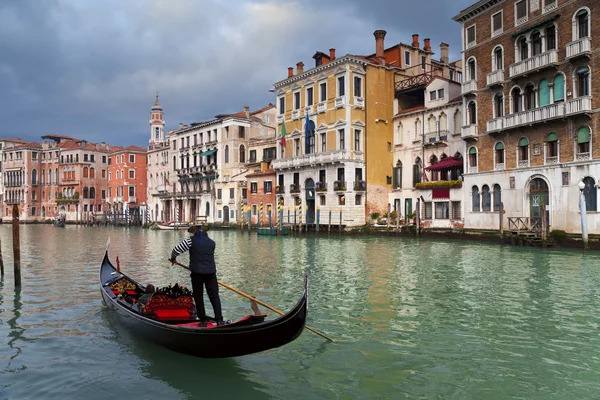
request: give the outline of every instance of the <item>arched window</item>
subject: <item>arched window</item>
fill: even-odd
[[[467,63],[467,73],[468,71],[467,81],[476,80],[476,62],[475,58],[470,58]]]
[[[547,79],[542,79],[539,84],[539,106],[541,107],[546,106],[550,104],[550,90],[549,83]]]
[[[417,185],[415,184],[421,182],[421,175],[422,165],[421,158],[417,157],[413,166],[413,186]]]
[[[462,121],[462,116],[461,111],[457,109],[454,115],[454,134],[459,134],[461,133]]]
[[[239,152],[239,162],[241,163],[245,163],[246,157],[246,152],[245,147],[244,145],[240,145]]]
[[[437,134],[437,121],[435,116],[433,115],[432,115],[428,118],[429,134]]]
[[[469,167],[470,169],[474,169],[477,168],[478,163],[477,162],[477,151],[476,147],[472,146],[469,150]]]
[[[589,25],[590,21],[589,17],[589,13],[586,9],[582,9],[576,13],[575,18],[575,24],[576,22],[575,31],[576,29],[575,36],[576,40],[584,38],[590,36],[590,27]]]
[[[34,190],[33,189],[31,194],[32,196],[32,200],[36,200],[36,191]]]
[[[483,184],[481,193],[482,201],[482,211],[486,212],[487,211],[491,211],[491,197],[490,190],[488,185],[484,185]]]
[[[551,25],[546,28],[545,33],[546,47],[546,51],[548,51],[556,49],[556,27],[553,25]]]
[[[554,95],[554,102],[564,101],[565,97],[565,83],[564,76],[561,74],[557,74],[554,79],[553,85]]]
[[[93,179],[95,178],[95,170],[92,166],[92,168],[90,168],[90,178]]]
[[[59,168],[56,168],[55,173],[55,184],[58,184],[59,182]]]
[[[52,169],[49,169],[48,172],[48,184],[51,185],[52,183]]]
[[[83,170],[83,178],[88,178],[88,167],[84,167]]]
[[[501,188],[499,184],[495,184],[493,187],[494,207],[494,211],[499,211],[502,200],[501,197]]]
[[[535,108],[536,108],[535,93],[535,92],[533,84],[529,84],[525,87],[524,98],[524,109],[527,110],[531,110]]]
[[[403,124],[400,122],[397,128],[396,137],[396,141],[394,142],[398,145],[404,144],[403,143]]]
[[[468,119],[469,125],[476,125],[477,123],[477,107],[475,101],[470,101],[467,108],[468,114]]]
[[[590,128],[586,126],[579,128],[577,132],[577,159],[580,160],[589,159],[590,153]]]
[[[37,171],[38,170],[34,169],[32,171],[32,185],[36,185],[37,183]]]
[[[540,54],[543,52],[542,43],[541,33],[538,31],[534,31],[531,36],[532,48],[532,55],[535,56]]]
[[[577,69],[575,77],[576,81],[576,97],[589,96],[590,94],[590,72],[588,66],[584,66]]]
[[[527,138],[524,137],[519,140],[518,144],[519,150],[519,167],[528,166],[529,156],[529,142]]]
[[[583,192],[585,199],[586,207],[586,211],[597,211],[597,190],[594,179],[590,177],[583,178],[583,182],[585,185]]]
[[[518,39],[517,44],[518,51],[520,58],[519,62],[525,60],[530,57],[529,56],[527,39],[524,37],[522,37]]]
[[[43,168],[41,171],[40,177],[42,186],[43,185],[45,184],[45,177],[46,179],[45,171]]]
[[[393,169],[393,187],[394,189],[398,189],[402,187],[402,161],[398,160],[395,167]]]
[[[498,46],[494,48],[493,55],[493,64],[494,70],[501,70],[505,67],[502,66],[504,65],[503,58],[503,51],[502,47]]]
[[[227,144],[224,149],[224,163],[229,163],[229,147]]]
[[[505,157],[505,147],[503,142],[497,142],[495,146],[495,157],[496,169],[504,169]]]
[[[432,155],[430,158],[430,165],[433,165],[437,163],[438,161],[437,157],[436,155]]]
[[[511,91],[511,97],[512,113],[517,113],[522,111],[521,92],[520,88],[518,87],[514,87]]]
[[[498,92],[494,97],[494,116],[495,118],[499,118],[504,116],[504,101],[503,94],[502,92]]]
[[[422,125],[420,119],[417,119],[415,122],[415,127],[414,140],[418,140],[420,136],[422,133]]]
[[[472,189],[472,211],[475,212],[479,212],[480,210],[480,195],[479,190],[477,186],[473,186]]]
[[[86,199],[89,197],[88,190],[87,186],[86,188],[85,186],[83,189],[83,198]]]
[[[443,112],[442,112],[439,118],[439,124],[440,130],[442,135],[446,135],[448,128],[447,115]]]
[[[89,190],[89,198],[94,200],[96,196],[95,189],[96,188],[92,187]]]
[[[552,132],[547,135],[546,140],[546,163],[556,163],[558,155],[558,136],[556,132]]]

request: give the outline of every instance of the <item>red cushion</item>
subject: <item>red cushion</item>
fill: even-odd
[[[138,293],[134,290],[127,290],[127,294],[131,295],[135,295]]]
[[[183,309],[161,309],[159,310],[155,310],[154,312],[160,320],[161,319],[189,319],[190,317],[190,313]]]

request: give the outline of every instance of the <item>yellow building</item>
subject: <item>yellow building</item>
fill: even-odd
[[[422,73],[412,67],[420,65],[422,55],[427,63],[432,52],[401,43],[385,50],[384,44],[385,30],[374,31],[376,52],[368,56],[346,55],[337,59],[333,48],[328,55],[319,51],[313,56],[315,66],[305,71],[303,62],[297,63],[296,74],[292,68],[288,68],[288,77],[274,84],[277,96],[279,145],[277,159],[271,164],[277,175],[279,197],[283,198],[285,207],[302,206],[303,222],[314,223],[317,206],[322,209],[320,224],[328,223],[328,211],[332,210],[332,224],[339,224],[340,210],[342,211],[342,224],[349,227],[364,225],[371,212],[387,212],[388,196],[392,189],[393,155],[392,151],[393,133],[394,99],[397,77]],[[285,125],[285,147],[281,137]]]

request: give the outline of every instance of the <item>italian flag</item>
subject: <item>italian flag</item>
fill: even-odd
[[[286,145],[286,137],[285,139],[286,133],[285,122],[283,122],[282,125],[281,133],[281,137],[280,142],[283,148],[285,149]]]

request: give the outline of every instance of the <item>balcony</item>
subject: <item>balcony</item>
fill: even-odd
[[[503,129],[503,117],[493,119],[487,121],[487,130],[488,132],[492,132],[497,131]]]
[[[591,37],[585,37],[578,40],[568,43],[566,47],[566,55],[567,59],[571,59],[576,58],[582,56],[589,56],[591,53]]]
[[[494,168],[496,171],[500,171],[505,170],[505,163],[496,163],[494,167]]]
[[[555,0],[550,2],[546,1],[547,5],[546,3],[543,7],[543,14],[551,12],[557,9],[557,0]]]
[[[367,187],[366,183],[364,180],[354,181],[354,191],[366,191],[366,187]]]
[[[474,92],[477,90],[477,81],[472,79],[472,80],[467,81],[462,84],[462,92],[460,93],[464,94],[462,95]]]
[[[355,108],[363,108],[364,110],[365,104],[364,98],[360,97],[355,97],[354,100],[354,104]]]
[[[476,138],[478,137],[478,128],[476,124],[470,124],[472,125],[463,126],[461,129],[461,138],[463,139]]]
[[[504,81],[504,69],[500,69],[493,72],[488,73],[487,76],[487,86],[492,86],[500,84]]]
[[[462,188],[463,182],[459,180],[452,180],[448,181],[436,181],[420,182],[415,184],[415,188],[420,189],[443,189]]]
[[[327,184],[326,182],[322,182],[318,181],[320,182],[316,182],[315,187],[316,192],[326,192],[327,190]]]
[[[468,173],[477,173],[478,171],[478,166],[469,166],[468,169]]]
[[[282,114],[278,115],[277,116],[277,124],[279,124],[283,123],[284,119],[284,115]]]
[[[114,197],[113,199],[113,203],[118,203],[123,202],[123,197]]]
[[[280,185],[276,185],[275,189],[275,193],[278,194],[284,194],[285,192],[284,186]]]
[[[129,196],[128,204],[129,203],[137,203],[137,199],[136,196]]]
[[[324,101],[317,103],[317,113],[325,113],[327,111],[326,102]]]
[[[545,160],[546,165],[554,165],[558,164],[559,161],[558,156],[552,156],[550,157],[546,157],[546,162]]]
[[[520,168],[528,168],[530,166],[530,162],[527,158],[527,160],[519,160],[517,164],[517,167]]]
[[[235,203],[235,199],[231,198],[228,200],[229,205],[230,204],[234,204]]]
[[[570,100],[566,102],[566,114],[569,115],[578,113],[589,112],[592,110],[592,101],[590,96],[583,96],[585,97],[580,97]]]
[[[425,133],[423,141],[423,145],[426,146],[430,145],[434,145],[442,143],[442,144],[447,141],[449,132],[448,130],[441,130],[438,132],[433,132]]]
[[[487,132],[495,132],[507,129],[511,129],[525,125],[529,125],[540,122],[544,122],[549,119],[565,116],[565,103],[557,103],[538,108],[517,113],[487,121]],[[573,106],[575,109],[576,105]]]
[[[334,103],[336,109],[338,108],[342,108],[344,107],[346,103],[346,99],[345,96],[338,96],[340,97],[336,97]]]
[[[222,198],[218,198],[217,200],[216,198],[216,204],[222,204],[223,202]]]
[[[292,120],[296,120],[300,119],[300,110],[298,109],[294,110],[291,113]]]
[[[558,54],[556,49],[554,49],[529,58],[519,62],[511,65],[509,70],[510,77],[513,78],[517,76],[522,75],[555,65],[558,60]]]
[[[327,164],[342,163],[348,161],[364,161],[364,153],[351,150],[337,150],[335,151],[309,154],[292,158],[277,159],[272,161],[272,169],[289,169]]]
[[[576,156],[576,161],[586,161],[591,159],[590,152],[586,152],[584,153],[577,153]]]
[[[295,193],[300,193],[300,185],[298,184],[290,184],[290,193],[294,194]]]
[[[306,106],[304,109],[304,115],[309,114],[309,115],[313,113],[313,105],[309,105],[311,106]]]
[[[337,180],[335,181],[334,182],[334,191],[346,191],[346,183],[345,181]]]

